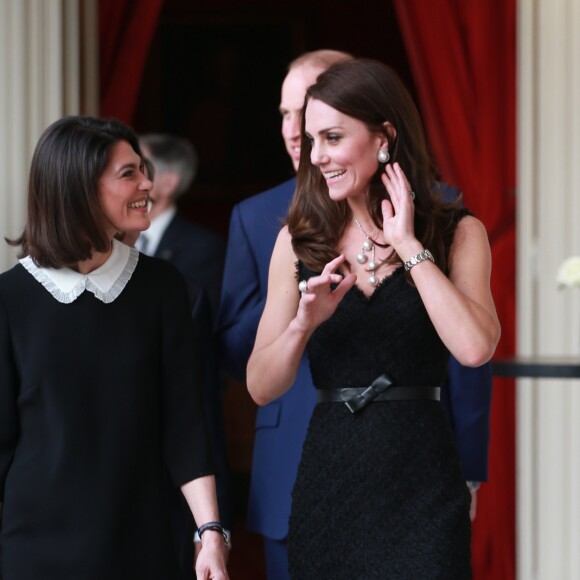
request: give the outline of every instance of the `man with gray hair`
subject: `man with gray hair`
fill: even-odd
[[[139,136],[144,154],[152,163],[155,171],[153,188],[150,194],[150,204],[149,215],[151,219],[151,227],[140,234],[135,244],[136,248],[144,253],[167,260],[175,265],[185,278],[187,283],[202,284],[212,307],[212,318],[214,322],[219,302],[225,250],[225,243],[217,233],[196,224],[180,215],[177,210],[177,199],[189,190],[197,172],[198,158],[194,146],[187,139],[171,134],[149,133]]]

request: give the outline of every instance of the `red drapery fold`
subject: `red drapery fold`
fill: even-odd
[[[515,350],[515,140],[515,0],[393,0],[411,65],[429,140],[443,179],[464,191],[465,203],[486,225],[490,240],[493,262],[492,289],[502,328],[502,337],[495,356],[510,356]],[[494,383],[489,466],[489,480],[479,492],[478,513],[473,528],[473,556],[474,578],[478,580],[512,580],[515,576],[515,398],[513,380],[496,379]]]
[[[99,5],[100,78],[100,115],[104,117],[114,117],[131,124],[141,83],[142,73],[164,0],[100,0]]]

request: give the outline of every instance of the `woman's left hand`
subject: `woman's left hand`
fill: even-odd
[[[196,576],[198,580],[228,580],[229,576],[227,570],[226,565],[229,553],[229,548],[220,534],[209,530],[204,533],[201,549],[195,563]]]
[[[406,177],[400,165],[396,161],[393,165],[387,164],[381,177],[391,199],[382,200],[383,226],[384,240],[396,250],[404,243],[415,239],[414,228],[414,206],[412,190]]]

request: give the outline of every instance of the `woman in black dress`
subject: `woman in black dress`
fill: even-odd
[[[218,515],[214,480],[193,356],[193,332],[184,281],[170,264],[143,255],[116,239],[121,232],[148,228],[147,202],[152,183],[144,174],[144,162],[135,133],[118,121],[69,116],[52,124],[44,133],[35,150],[30,173],[27,225],[17,244],[21,246],[20,263],[0,276],[0,501],[2,505],[0,536],[0,576],[5,580],[179,579],[177,560],[171,538],[167,481],[181,488],[202,534],[202,549],[196,563],[197,578],[228,578],[225,564],[227,548]]]
[[[490,290],[490,250],[484,226],[457,202],[446,205],[439,196],[418,113],[404,85],[389,68],[375,61],[355,60],[330,66],[306,92],[297,190],[285,227],[281,230],[271,261],[267,301],[248,368],[248,387],[256,403],[265,404],[284,393],[292,383],[298,363],[306,347],[319,402],[312,417],[293,494],[288,545],[291,578],[461,580],[471,578],[469,496],[453,439],[438,398],[445,376],[449,351],[465,366],[478,366],[491,358],[501,333]]]

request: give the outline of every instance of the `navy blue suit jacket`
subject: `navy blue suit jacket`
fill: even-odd
[[[266,299],[269,264],[274,244],[295,188],[295,178],[272,189],[245,200],[233,207],[230,225],[218,326],[218,337],[223,364],[226,371],[239,380],[244,380],[247,362],[252,350],[258,325]],[[307,428],[316,397],[306,357],[304,357],[292,388],[280,398],[258,409],[256,427],[248,515],[248,528],[271,539],[283,540],[287,535],[292,490]],[[477,369],[467,369],[451,359],[449,370],[449,392],[445,393],[443,401],[450,413],[452,425],[456,434],[466,480],[486,481],[491,389],[491,368],[489,364]]]
[[[155,252],[155,256],[168,261],[175,265],[184,277],[188,287],[200,284],[205,290],[211,307],[214,324],[217,318],[226,247],[223,239],[216,233],[211,230],[193,223],[177,213],[169,223],[163,235]]]

